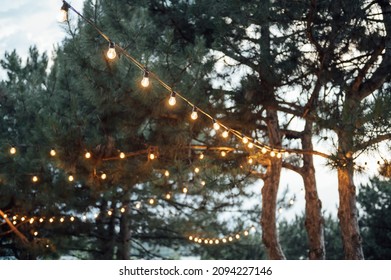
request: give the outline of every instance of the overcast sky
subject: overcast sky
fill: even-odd
[[[29,47],[36,44],[40,52],[47,51],[50,58],[51,53],[55,46],[61,42],[65,35],[60,23],[57,22],[57,16],[62,4],[62,0],[2,0],[0,7],[0,58],[4,56],[5,51],[11,52],[15,48],[20,56],[26,57]],[[82,6],[83,0],[74,0],[68,2],[78,10],[82,11]]]

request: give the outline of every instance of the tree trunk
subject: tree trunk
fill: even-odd
[[[277,197],[279,185],[282,166],[282,162],[281,159],[275,158],[270,158],[262,190],[262,215],[261,219],[262,233],[262,239],[268,254],[268,258],[273,260],[282,259],[286,259],[279,243],[276,221]],[[268,111],[267,114],[268,119],[267,122],[270,143],[274,146],[281,146],[281,139],[279,131],[277,111]]]
[[[119,238],[117,255],[117,259],[128,260],[130,259],[130,244],[131,234],[130,229],[131,207],[126,207],[120,219],[120,227]]]
[[[349,259],[360,260],[364,258],[362,247],[362,241],[359,230],[358,221],[358,213],[356,203],[356,189],[353,180],[353,161],[344,166],[340,166],[338,169],[338,179],[339,201],[339,205],[338,214],[340,225],[345,256],[345,259]]]
[[[314,164],[313,159],[313,155],[308,154],[304,154],[303,159],[302,176],[304,184],[306,205],[305,206],[305,225],[309,242],[309,259],[314,260],[320,260],[325,259],[324,225],[324,222],[321,211],[322,205],[321,201],[318,196],[317,189]],[[312,127],[313,125],[311,121],[307,120],[302,138],[302,146],[304,150],[313,150],[312,137]]]

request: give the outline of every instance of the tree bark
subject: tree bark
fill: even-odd
[[[119,238],[117,255],[117,259],[128,260],[130,259],[130,242],[131,236],[130,225],[131,211],[131,207],[126,207],[125,210],[120,219],[120,227]]]
[[[309,259],[314,260],[320,260],[325,259],[324,223],[321,211],[322,207],[322,204],[317,192],[317,188],[315,175],[315,171],[313,159],[313,155],[308,154],[304,154],[303,159],[302,176],[304,184],[306,205],[305,206],[305,225],[309,242]],[[302,146],[304,150],[313,150],[312,137],[312,131],[313,123],[310,121],[306,121],[305,127],[302,138]]]
[[[262,215],[261,219],[262,233],[262,240],[267,250],[268,258],[273,260],[284,259],[286,258],[282,250],[279,242],[276,221],[277,197],[282,166],[282,160],[277,158],[270,157],[262,190]],[[267,111],[268,118],[267,123],[270,143],[274,146],[277,146],[281,145],[281,139],[279,131],[277,111]]]

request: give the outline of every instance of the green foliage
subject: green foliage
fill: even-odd
[[[368,259],[391,259],[391,220],[389,216],[389,210],[391,206],[391,185],[389,181],[383,181],[378,178],[372,178],[369,184],[361,186],[358,197],[358,202],[362,209],[360,223],[362,231],[363,241],[363,246],[365,257]]]

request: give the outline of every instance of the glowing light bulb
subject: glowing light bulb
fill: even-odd
[[[107,58],[109,58],[111,60],[115,59],[116,55],[117,56],[115,48],[115,44],[114,43],[110,41],[109,44],[109,48],[107,52]]]
[[[194,238],[194,242],[198,242],[199,239],[196,237]]]
[[[256,230],[255,226],[252,226],[250,230],[253,232],[257,231]]]
[[[195,173],[199,173],[200,172],[200,168],[196,167],[194,170]]]
[[[50,218],[49,221],[51,223],[55,222],[54,221],[54,218]]]
[[[126,157],[125,153],[121,152],[119,156],[122,160],[123,159]]]
[[[229,133],[226,129],[222,134],[223,139],[224,138],[227,138],[229,134]]]
[[[264,155],[265,154],[267,153],[267,150],[264,146],[261,151]]]
[[[207,244],[209,243],[209,240],[205,239],[207,240],[204,240],[204,243]]]
[[[277,158],[281,158],[282,156],[282,154],[281,153],[277,153]]]
[[[249,142],[249,139],[245,136],[243,136],[242,141],[245,145],[246,144]]]
[[[38,236],[38,232],[36,230],[34,233],[34,236]]]
[[[62,217],[60,219],[61,224],[62,223],[66,220]]]
[[[235,237],[236,239],[240,239],[240,235],[238,234],[236,234]]]
[[[206,185],[206,182],[205,181],[201,181],[201,185],[204,186]]]
[[[170,106],[174,106],[176,103],[176,94],[173,90],[171,93],[171,95],[168,101],[168,102]]]
[[[91,153],[90,152],[86,152],[85,154],[85,158],[88,159],[92,158],[91,157]]]
[[[155,203],[155,199],[151,198],[150,200],[149,198],[149,204],[152,205]]]
[[[17,221],[13,221],[13,225],[16,225],[17,223]]]
[[[149,73],[146,69],[144,72],[143,80],[142,78],[141,85],[146,88],[147,87],[148,87],[150,83],[149,80]]]
[[[284,156],[285,157],[289,157],[289,155],[290,155],[288,151],[285,151]]]
[[[253,159],[251,158],[249,158],[248,161],[249,164],[253,164]]]
[[[193,236],[189,236],[188,238],[191,242],[193,240]]]
[[[50,155],[54,157],[55,155],[56,157],[56,152],[53,148],[52,150],[51,148]]]
[[[71,218],[70,216],[70,221],[73,222],[74,222],[75,218],[72,216]]]
[[[233,240],[234,239],[230,236],[228,239],[229,242],[232,242]]]
[[[186,194],[188,191],[188,190],[185,186],[182,190],[182,192]]]
[[[34,218],[30,218],[29,223],[32,224],[34,223]]]
[[[270,154],[271,157],[275,157],[276,155],[277,154],[273,151],[271,151]]]
[[[137,208],[135,209],[140,209],[141,207],[141,202],[137,202],[135,206]]]
[[[165,196],[167,200],[170,200],[171,198],[171,194],[167,193],[169,194],[165,194],[167,195]]]
[[[201,153],[199,157],[200,160],[204,159],[204,157],[205,157],[203,153]]]
[[[169,177],[170,174],[168,170],[166,170],[164,174],[166,177]]]
[[[113,213],[110,209],[107,213],[110,217]]]
[[[69,6],[68,4],[64,2],[62,6],[58,15],[57,20],[60,22],[64,22],[68,20],[68,12]]]
[[[255,145],[251,142],[248,143],[248,148],[252,149],[254,146]]]
[[[32,179],[32,181],[35,182],[33,183],[38,182],[38,177],[37,176],[33,176]]]
[[[213,127],[216,131],[220,129],[220,124],[215,120],[213,120]]]
[[[213,240],[209,240],[209,244],[213,244]]]
[[[220,243],[220,241],[219,240],[215,240],[215,243],[216,245]]]
[[[222,157],[226,157],[227,154],[226,151],[221,151],[221,155]]]
[[[104,172],[102,175],[101,173],[101,179],[104,180],[108,177],[107,176]]]
[[[223,243],[226,243],[227,241],[226,237],[225,239],[224,237],[222,240]]]
[[[45,220],[42,218],[40,218],[39,221],[41,223]]]
[[[24,222],[26,218],[24,216],[23,218],[22,216],[21,221]]]
[[[192,120],[196,120],[198,117],[198,112],[196,111],[198,111],[196,107],[194,106],[191,114],[191,118]]]
[[[17,151],[15,147],[11,147],[9,151],[11,155],[15,155]]]
[[[155,155],[152,153],[149,154],[149,159],[152,160],[156,159],[155,158]]]
[[[69,175],[68,178],[69,183],[70,182],[74,181],[74,176],[73,175]]]
[[[120,210],[121,213],[125,213],[125,209],[126,210],[123,206]]]
[[[290,199],[289,204],[292,205],[294,204],[294,200],[292,199]]]
[[[250,235],[249,234],[249,233],[246,229],[244,232],[245,237],[246,236]]]
[[[17,216],[13,216],[13,218],[11,219],[16,220],[17,218]]]

